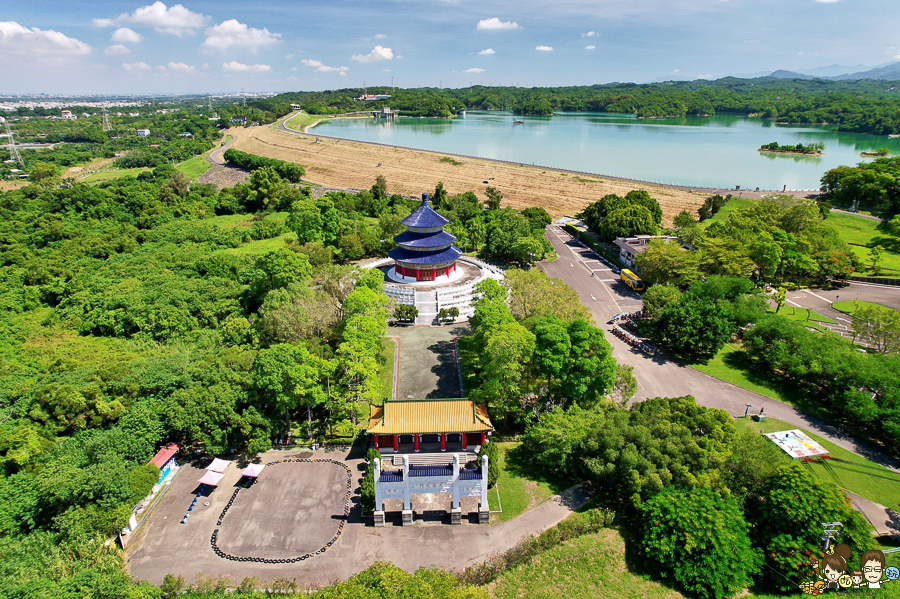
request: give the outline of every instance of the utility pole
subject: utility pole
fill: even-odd
[[[7,137],[9,143],[8,148],[10,154],[10,158],[18,163],[22,169],[25,169],[25,165],[14,140],[12,132],[9,123],[9,118],[4,119],[4,120]]]
[[[102,128],[104,132],[108,132],[112,130],[112,128],[109,122],[109,118],[108,111],[106,106],[104,106],[101,111],[102,119]]]
[[[212,112],[211,96],[208,93],[208,103],[209,111]]]
[[[394,92],[394,78],[392,75],[391,80],[392,95]]]
[[[364,80],[363,84],[364,88],[363,99],[367,94],[367,84]]]
[[[246,96],[244,88],[243,87],[241,91],[242,101],[242,107],[245,108],[246,108]]]

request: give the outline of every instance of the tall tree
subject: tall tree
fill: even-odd
[[[285,344],[277,344],[259,352],[254,362],[253,371],[253,385],[262,401],[276,413],[284,417],[287,433],[291,431],[291,412],[302,406],[307,408],[307,419],[308,437],[312,439],[312,408],[325,402],[325,394],[319,381],[320,365],[319,360],[310,354],[304,347]]]

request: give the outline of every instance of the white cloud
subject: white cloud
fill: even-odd
[[[146,71],[151,70],[152,67],[145,62],[141,62],[127,63],[122,63],[122,68],[127,71]]]
[[[182,62],[170,62],[164,67],[156,67],[161,70],[166,69],[170,71],[180,72],[185,73],[189,73],[195,71],[195,67],[186,64]]]
[[[383,60],[390,60],[394,58],[393,52],[391,48],[386,48],[379,45],[376,45],[370,53],[365,55],[353,55],[351,58],[356,61],[366,63],[371,62],[375,62]]]
[[[900,60],[900,54],[896,55],[894,57],[895,60]]]
[[[227,71],[244,72],[250,71],[255,72],[267,72],[272,70],[270,65],[262,64],[247,65],[234,61],[223,63],[223,69]]]
[[[680,71],[680,69],[674,69],[673,72],[675,73],[679,73]]]
[[[374,36],[374,39],[385,39],[387,36],[383,34],[379,33]]]
[[[223,50],[233,46],[240,46],[248,48],[255,53],[258,48],[279,43],[281,34],[269,32],[267,28],[259,29],[251,27],[234,19],[230,19],[205,30],[207,37],[202,46]]]
[[[747,39],[742,41],[744,42],[742,43],[759,43],[760,40],[756,39]]]
[[[123,23],[132,23],[152,27],[158,32],[181,36],[183,33],[194,34],[196,29],[202,26],[208,20],[205,15],[193,12],[179,4],[169,7],[161,1],[157,1],[152,4],[138,8],[132,13],[123,13],[115,18],[93,18],[94,25],[98,27],[110,27]]]
[[[284,58],[286,59],[290,59],[293,58],[294,55],[289,53],[290,54],[286,54]]]
[[[840,2],[842,0],[814,0],[818,3],[822,3],[829,4]]]
[[[130,49],[125,46],[121,44],[116,44],[108,47],[104,50],[104,54],[112,56],[117,55],[122,55],[131,53]]]
[[[123,27],[116,30],[111,37],[112,41],[123,43],[137,43],[143,39],[141,35],[130,28]]]
[[[505,30],[516,29],[519,27],[518,23],[511,21],[500,21],[500,19],[496,17],[480,20],[477,25],[476,29],[481,30]]]
[[[29,58],[69,58],[73,55],[88,55],[92,50],[91,46],[81,41],[54,30],[43,30],[36,27],[29,28],[12,21],[0,22],[0,55],[7,57],[11,56],[21,56]]]
[[[480,55],[492,55],[496,53],[496,51],[492,48],[487,48],[477,53]]]
[[[546,52],[550,52],[554,50],[554,48],[550,46],[543,45],[539,45],[535,47],[535,50],[540,51]]]
[[[325,65],[320,60],[305,59],[301,59],[301,63],[306,66],[315,68],[317,72],[336,72],[342,76],[346,76],[346,72],[349,71],[349,67],[344,66],[338,67],[333,67]]]
[[[581,34],[581,37],[593,37],[601,35],[595,31],[592,30]]]
[[[583,49],[588,50],[592,50],[596,49],[596,46],[594,45],[588,45]]]
[[[465,73],[474,73],[479,74],[485,72],[485,69],[481,68],[470,68],[463,71]]]

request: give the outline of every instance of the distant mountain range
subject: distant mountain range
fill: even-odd
[[[812,79],[817,78],[837,81],[867,79],[888,80],[900,80],[900,62],[894,62],[863,70],[855,70],[866,67],[860,64],[855,67],[849,67],[842,73],[834,73],[836,65],[814,69],[800,71],[778,70],[771,73],[769,77],[781,79]]]

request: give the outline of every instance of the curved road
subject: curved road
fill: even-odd
[[[550,276],[562,279],[575,289],[584,305],[588,307],[598,325],[606,330],[617,361],[632,366],[639,385],[635,401],[655,397],[693,395],[700,405],[727,410],[733,417],[744,416],[747,403],[751,405],[750,414],[758,414],[763,407],[766,415],[812,431],[835,444],[894,470],[900,473],[900,461],[883,454],[876,448],[851,436],[807,413],[787,404],[735,386],[660,355],[648,357],[611,334],[612,326],[606,324],[615,313],[639,311],[642,304],[639,295],[629,289],[590,251],[554,223],[548,227],[546,234],[559,257],[556,261],[542,261],[538,267]],[[853,297],[859,290],[859,299],[866,299],[868,295],[897,294],[896,290],[864,285],[853,285]],[[845,290],[848,300],[850,295],[849,290]]]
[[[227,141],[224,145],[210,153],[208,157],[211,162],[218,165],[225,165],[225,162],[222,156],[224,152],[228,150],[235,141],[236,137],[232,135],[230,140]]]

